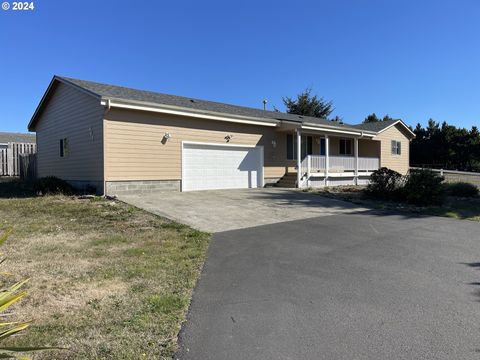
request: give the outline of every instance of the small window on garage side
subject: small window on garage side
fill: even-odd
[[[401,143],[400,141],[392,140],[391,143],[391,149],[392,155],[401,155]]]
[[[339,152],[340,155],[352,155],[352,140],[350,139],[340,139],[339,143],[340,147]]]
[[[60,144],[60,157],[64,157],[68,155],[68,139],[66,138],[62,138],[64,139],[60,139],[59,146]]]

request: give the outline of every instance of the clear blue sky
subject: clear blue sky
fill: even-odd
[[[339,115],[348,123],[359,123],[369,112],[403,118],[408,124],[425,123],[429,117],[468,128],[480,123],[480,3],[476,0],[428,1],[385,0],[293,1],[145,1],[35,0],[33,12],[0,11],[0,131],[23,131],[52,76],[56,74],[143,89],[261,108],[263,98],[267,98],[269,107],[275,106],[283,110],[281,96],[296,94],[308,86],[327,99],[333,100],[336,109],[332,116]]]

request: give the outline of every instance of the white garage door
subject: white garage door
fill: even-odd
[[[263,186],[263,148],[231,145],[218,145],[194,143],[184,143],[182,153],[182,191],[217,189],[252,188]]]

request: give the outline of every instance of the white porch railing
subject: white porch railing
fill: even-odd
[[[354,157],[342,156],[330,156],[329,159],[329,171],[331,170],[339,172],[348,171],[354,171],[355,169],[355,159]]]
[[[379,169],[380,165],[380,159],[375,157],[359,157],[358,160],[358,165],[359,171],[374,171]]]
[[[302,174],[317,172],[325,172],[326,166],[326,157],[322,155],[309,155],[303,159],[301,166]],[[329,156],[329,171],[336,172],[355,171],[355,157],[351,156]],[[358,171],[364,172],[368,172],[376,170],[379,168],[379,158],[373,157],[358,157]]]

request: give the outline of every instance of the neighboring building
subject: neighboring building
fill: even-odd
[[[35,143],[36,139],[35,134],[20,133],[0,132],[0,149],[5,149],[8,147],[8,143]]]
[[[30,167],[23,162],[24,167],[21,166],[21,161],[20,157],[25,154],[33,154],[36,150],[36,144],[35,146],[36,139],[35,134],[14,133],[0,132],[0,176],[17,176],[21,175],[21,170],[25,168],[25,166]],[[32,165],[31,169],[36,168]]]
[[[370,172],[384,165],[405,174],[409,168],[409,142],[415,136],[401,120],[374,124],[348,125],[317,118],[262,110],[133,89],[56,76],[52,80],[29,124],[29,131],[36,131],[38,150],[38,176],[52,175],[65,179],[78,186],[94,185],[100,193],[117,194],[130,191],[179,190],[183,191],[209,189],[261,187],[269,183],[277,183],[286,186],[317,186],[367,183]]]

